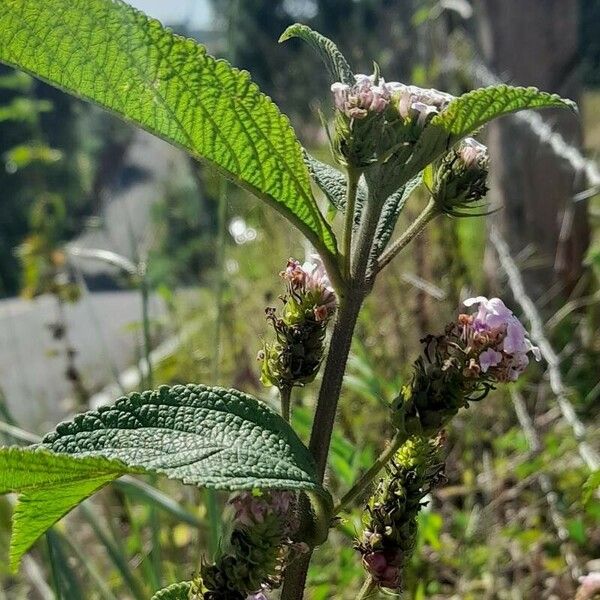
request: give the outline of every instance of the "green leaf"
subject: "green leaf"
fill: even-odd
[[[587,479],[583,486],[583,500],[584,504],[588,504],[592,499],[593,495],[600,490],[600,470],[594,470]]]
[[[19,68],[75,95],[94,102],[212,164],[242,187],[266,201],[294,223],[323,254],[337,255],[335,238],[314,200],[300,145],[288,120],[268,97],[261,93],[248,74],[206,54],[205,48],[193,41],[176,35],[120,0],[3,0],[0,15],[0,61]]]
[[[78,504],[105,485],[125,473],[137,471],[128,468],[120,462],[98,457],[84,459],[25,448],[10,447],[0,449],[0,493],[16,492],[20,493],[13,517],[13,530],[10,549],[10,566],[15,571],[22,556],[43,533]]]
[[[345,175],[333,166],[322,162],[313,157],[305,151],[305,160],[311,176],[315,182],[336,210],[341,212],[345,212],[346,200],[347,184]],[[358,186],[356,203],[357,207],[362,207],[367,198],[368,191],[362,178]]]
[[[385,202],[378,224],[373,245],[372,255],[375,259],[379,257],[385,249],[393,233],[400,214],[404,207],[407,200],[413,192],[422,182],[422,174],[419,174],[408,182],[405,186],[390,196]]]
[[[334,82],[339,82],[351,85],[355,83],[354,75],[349,65],[344,57],[337,47],[334,42],[305,25],[296,23],[288,27],[280,37],[279,42],[283,42],[295,37],[302,39],[314,49],[324,62]]]
[[[128,466],[160,473],[183,482],[216,489],[231,490],[260,488],[316,491],[325,493],[317,482],[312,456],[292,429],[277,413],[247,394],[234,390],[190,384],[171,387],[163,386],[158,390],[132,394],[118,400],[115,404],[79,415],[72,421],[61,424],[43,439],[42,444],[52,451],[80,456],[100,456],[120,460]]]
[[[432,119],[431,126],[441,126],[450,136],[450,144],[452,145],[462,138],[472,133],[488,122],[498,117],[514,112],[529,109],[535,109],[555,107],[568,108],[577,112],[577,106],[573,101],[564,99],[557,95],[541,91],[533,87],[515,87],[502,84],[494,86],[473,90],[453,100],[443,112]]]
[[[463,138],[473,133],[488,122],[499,117],[522,110],[557,107],[577,110],[576,104],[570,100],[564,99],[555,94],[540,91],[533,87],[516,87],[503,84],[474,90],[452,100],[444,111],[432,118],[421,135],[410,159],[404,167],[405,180],[412,179],[429,164],[441,156]]]
[[[193,582],[190,581],[186,582],[182,582],[171,585],[159,591],[153,595],[151,600],[192,600],[195,598],[201,598],[201,596],[193,593]]]

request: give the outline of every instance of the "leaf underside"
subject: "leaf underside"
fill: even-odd
[[[255,488],[319,490],[311,455],[289,425],[276,413],[249,395],[234,390],[190,384],[171,387],[163,386],[158,390],[139,394],[135,393],[120,399],[113,405],[79,415],[72,421],[61,424],[43,439],[43,446],[55,452],[83,456],[101,456],[120,460],[128,466],[160,473],[185,483],[226,490],[251,489]]]
[[[396,226],[399,217],[409,197],[422,182],[422,175],[419,174],[408,182],[405,186],[390,196],[385,202],[379,219],[372,250],[372,256],[375,260],[382,254],[389,242]]]
[[[283,42],[295,37],[300,38],[313,48],[323,61],[327,68],[333,81],[351,85],[355,83],[354,75],[348,63],[333,41],[313,30],[308,26],[296,23],[288,27],[280,37],[279,42]]]
[[[38,538],[61,518],[85,499],[108,483],[127,472],[139,472],[135,469],[130,469],[120,462],[99,457],[79,458],[32,449],[11,447],[0,449],[0,493],[20,492],[13,516],[13,528],[10,547],[10,568],[16,570],[23,554],[28,551]]]
[[[323,252],[337,253],[334,236],[312,197],[307,169],[304,164],[300,145],[288,120],[268,97],[261,93],[248,74],[206,54],[205,48],[194,41],[178,36],[120,0],[3,0],[0,12],[0,61],[22,69],[77,96],[92,101],[214,165],[240,185],[271,204],[294,223]]]

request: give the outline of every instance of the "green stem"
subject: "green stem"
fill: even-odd
[[[290,423],[291,413],[291,394],[292,388],[288,386],[280,388],[281,414],[284,420]]]
[[[152,390],[154,386],[154,375],[151,354],[151,334],[149,308],[149,289],[147,277],[147,264],[145,260],[141,260],[138,266],[139,282],[142,305],[142,318],[143,338],[144,358],[146,365],[145,387]],[[152,545],[150,556],[152,567],[152,576],[154,580],[154,585],[159,589],[162,585],[162,566],[160,532],[161,532],[159,515],[155,507],[151,505],[149,517],[151,533]],[[150,477],[150,481],[152,485],[157,485],[157,475],[153,473]]]
[[[351,268],[352,240],[352,236],[354,224],[354,217],[358,184],[360,173],[351,168],[348,168],[346,202],[345,215],[343,260],[344,260],[344,276],[347,280],[350,276]]]
[[[226,178],[221,178],[219,190],[217,224],[217,249],[215,259],[215,265],[216,277],[214,290],[216,311],[215,318],[215,325],[213,337],[214,343],[214,352],[212,357],[211,372],[212,380],[215,385],[219,383],[221,372],[220,366],[221,358],[221,335],[223,316],[225,281],[225,271],[224,267],[226,248],[227,195],[228,185]],[[219,543],[221,535],[221,517],[218,504],[216,491],[207,487],[204,492],[209,526],[209,554],[214,558],[219,548]]]
[[[370,597],[372,593],[376,590],[376,583],[370,575],[366,580],[364,584],[359,593],[357,600],[365,600]]]
[[[334,509],[334,515],[337,515],[348,508],[353,501],[369,488],[374,480],[380,472],[393,457],[406,440],[408,436],[403,432],[397,431],[387,448],[381,454],[375,462],[352,487],[343,497]]]
[[[432,198],[417,218],[408,228],[382,255],[379,260],[377,266],[377,271],[380,271],[405,247],[424,230],[427,224],[436,216],[440,214],[434,200]]]

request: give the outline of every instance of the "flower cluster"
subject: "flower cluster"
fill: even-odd
[[[422,127],[435,115],[442,111],[454,98],[453,96],[435,89],[427,89],[395,82],[387,84],[392,91],[394,99],[397,103],[398,112],[403,119],[409,119]]]
[[[465,138],[456,148],[451,150],[440,162],[434,173],[434,182],[430,192],[441,212],[454,216],[469,216],[472,214],[459,209],[468,209],[482,200],[487,193],[488,159],[487,147],[472,138]]]
[[[389,87],[381,77],[370,76],[362,74],[355,75],[356,83],[352,86],[347,84],[336,82],[331,87],[336,108],[348,117],[352,119],[364,119],[370,113],[381,113],[386,109],[390,101],[391,95]]]
[[[313,256],[310,261],[302,265],[294,259],[289,259],[286,269],[280,273],[286,283],[287,292],[282,298],[284,304],[280,316],[274,308],[267,308],[267,319],[273,326],[276,336],[276,342],[266,343],[259,353],[258,358],[262,363],[261,380],[265,385],[274,385],[281,389],[302,385],[313,380],[322,362],[327,324],[335,312],[337,304],[337,299],[323,265],[318,257]]]
[[[422,341],[425,346],[423,354],[415,361],[412,382],[404,388],[394,404],[394,416],[397,426],[428,435],[434,435],[463,407],[467,407],[469,402],[481,400],[499,383],[515,381],[528,365],[530,352],[539,361],[540,355],[538,348],[532,345],[523,326],[512,312],[497,298],[488,299],[482,296],[465,300],[465,306],[479,306],[476,314],[460,314],[456,322],[449,324],[443,334],[426,336]]]
[[[417,531],[417,516],[424,503],[423,499],[437,483],[443,479],[443,461],[441,457],[442,438],[426,439],[416,436],[407,440],[387,466],[385,475],[380,481],[373,495],[369,500],[363,519],[364,531],[356,546],[363,556],[363,564],[376,583],[381,587],[399,590],[402,586],[402,579],[404,568],[415,550]]]
[[[515,381],[529,364],[528,354],[532,353],[538,362],[541,358],[540,350],[532,344],[524,327],[515,315],[505,305],[501,299],[480,296],[468,299],[463,303],[468,307],[479,305],[477,313],[470,315],[460,315],[459,320],[461,337],[465,344],[465,352],[470,356],[468,369],[471,374],[482,373],[498,382]]]
[[[266,591],[281,586],[283,569],[290,554],[296,547],[290,539],[298,527],[298,520],[296,516],[296,498],[292,492],[280,491],[263,491],[259,492],[242,492],[234,495],[229,502],[234,511],[233,526],[228,546],[221,553],[214,564],[201,566],[201,578],[204,589],[204,600],[267,600]]]

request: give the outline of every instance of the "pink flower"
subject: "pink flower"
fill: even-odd
[[[479,356],[479,362],[482,372],[486,373],[490,367],[494,367],[498,365],[502,361],[503,357],[502,353],[496,351],[490,348],[489,348],[482,352]]]
[[[320,322],[324,321],[333,314],[337,305],[337,298],[325,268],[318,254],[312,254],[304,264],[300,265],[299,261],[292,258],[289,259],[285,270],[281,273],[282,277],[288,281],[291,293],[302,302],[302,295],[310,295],[315,304],[313,311],[316,321]]]
[[[482,348],[478,358],[482,373],[491,373],[499,381],[515,381],[525,369],[529,363],[528,353],[531,352],[538,362],[541,358],[540,350],[531,343],[526,330],[518,319],[501,299],[478,296],[464,301],[465,306],[469,307],[478,305],[478,312],[474,315],[463,319],[461,323],[463,337],[473,351]]]
[[[254,593],[247,596],[246,600],[269,600],[265,593],[261,591]]]
[[[351,118],[360,119],[365,118],[371,112],[376,113],[380,113],[384,111],[388,105],[391,97],[390,90],[381,76],[376,86],[374,76],[370,76],[359,74],[355,76],[356,83],[352,86],[338,82],[332,84],[331,88],[334,98],[334,103],[337,109],[344,113]]]
[[[452,95],[433,89],[427,89],[395,82],[389,82],[388,87],[392,93],[393,97],[398,99],[398,112],[402,118],[416,120],[419,126],[424,126],[432,116],[442,111],[450,102],[454,98]]]
[[[230,498],[229,503],[234,508],[234,521],[239,525],[246,527],[251,527],[254,525],[263,523],[267,515],[273,515],[278,517],[287,518],[289,513],[294,496],[292,492],[280,491],[271,491],[255,495],[251,492],[239,492]]]
[[[465,138],[462,142],[459,148],[458,153],[467,168],[484,165],[488,160],[488,156],[487,147],[472,138]]]

